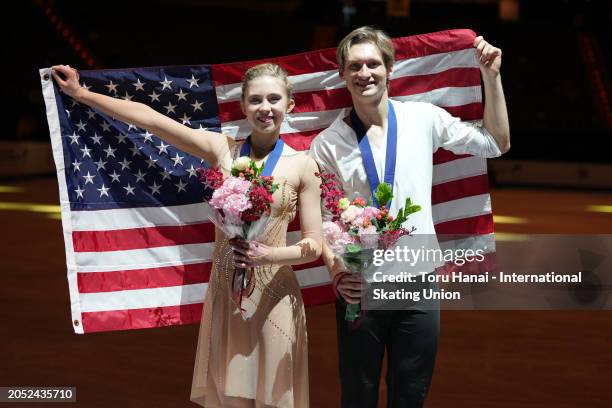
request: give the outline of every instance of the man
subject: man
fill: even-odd
[[[310,153],[323,171],[334,173],[350,198],[360,197],[370,199],[378,181],[389,180],[393,187],[394,197],[389,211],[395,216],[408,197],[422,207],[421,211],[411,215],[404,227],[415,226],[417,234],[429,234],[435,237],[431,205],[433,154],[440,147],[458,154],[467,153],[484,157],[496,157],[507,151],[510,145],[509,126],[500,74],[501,50],[490,45],[481,37],[476,38],[473,45],[480,64],[486,100],[482,127],[468,125],[453,117],[444,110],[428,103],[416,102],[391,102],[388,98],[388,83],[393,70],[394,48],[385,32],[368,27],[361,27],[348,34],[336,48],[339,73],[351,95],[354,114],[339,118],[312,141]],[[364,285],[359,277],[347,273],[328,247],[324,246],[323,258],[331,273],[334,290],[337,296],[336,313],[343,408],[377,407],[378,389],[384,352],[388,350],[388,369],[387,378],[389,407],[422,407],[430,385],[434,367],[439,327],[439,309],[417,306],[404,310],[367,310],[356,328],[344,319],[346,304],[360,303]],[[361,146],[365,137],[366,147]]]

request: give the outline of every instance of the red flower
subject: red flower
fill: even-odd
[[[220,188],[224,181],[223,174],[219,171],[219,167],[216,167],[207,169],[203,168],[199,168],[197,171],[199,181],[212,189],[216,189]]]
[[[332,220],[334,221],[339,219],[341,211],[338,205],[339,200],[343,197],[343,192],[339,182],[336,179],[334,174],[322,172],[318,172],[314,174],[321,179],[321,192],[320,197],[324,200],[325,206],[333,215]]]
[[[354,205],[361,207],[365,207],[366,203],[366,202],[363,198],[357,197],[350,203],[353,205]]]
[[[251,208],[244,211],[241,217],[244,222],[252,222],[258,220],[263,215],[269,215],[271,206],[270,206],[273,201],[272,196],[266,187],[257,185],[253,185],[249,191],[249,200],[251,203]]]
[[[400,237],[404,235],[408,235],[410,232],[403,228],[396,230],[388,230],[384,232],[380,237],[380,241],[382,248],[387,248],[395,243]]]

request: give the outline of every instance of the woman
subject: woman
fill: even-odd
[[[282,153],[271,174],[279,187],[273,195],[272,214],[259,242],[230,241],[220,230],[216,230],[212,272],[205,298],[196,357],[191,396],[192,401],[207,407],[308,407],[307,339],[304,307],[298,282],[289,265],[306,263],[317,259],[321,252],[321,225],[319,181],[315,176],[317,166],[313,159],[283,144],[279,137],[281,124],[294,105],[286,72],[276,64],[262,64],[247,70],[242,87],[241,108],[252,128],[249,155],[258,165],[265,161],[279,142]],[[114,98],[91,92],[79,85],[77,71],[67,66],[53,66],[53,76],[65,94],[111,116],[145,129],[184,151],[203,158],[213,166],[218,166],[225,176],[229,176],[232,163],[240,154],[243,143],[219,133],[191,129],[155,111],[144,104]],[[232,274],[235,267],[255,267],[255,287],[252,293],[242,300],[242,311],[232,299],[231,290]],[[286,246],[287,227],[299,208],[302,238],[296,245]]]

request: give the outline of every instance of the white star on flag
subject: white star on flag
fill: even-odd
[[[159,154],[160,156],[163,152],[164,153],[168,154],[167,147],[171,146],[170,145],[164,144],[163,140],[160,145],[156,147],[159,149]]]
[[[94,144],[102,145],[101,144],[100,139],[101,141],[102,137],[103,136],[99,136],[95,131],[94,134],[94,135],[90,137],[92,140]]]
[[[73,144],[74,143],[78,145],[79,143],[79,136],[74,132],[73,134],[68,136],[71,140],[71,143],[69,144]]]
[[[186,191],[185,187],[189,184],[183,182],[180,178],[179,181],[179,183],[174,185],[177,187],[177,192],[181,192],[182,191],[186,192]]]
[[[120,144],[126,144],[126,141],[127,135],[120,133],[117,135],[115,135],[116,140],[117,138],[117,143]]]
[[[172,170],[168,171],[168,170],[164,168],[164,171],[160,173],[162,176],[162,182],[167,179],[170,179],[170,175],[171,175],[173,171]]]
[[[169,104],[163,107],[166,109],[166,113],[169,114],[171,112],[176,114],[175,109],[177,105],[174,105],[170,102],[167,103]]]
[[[171,90],[172,90],[171,83],[174,81],[168,80],[166,76],[164,76],[164,81],[162,81],[158,82],[162,85],[162,91],[163,91],[167,88]]]
[[[187,116],[187,114],[185,113],[182,118],[178,118],[182,121],[182,125],[183,124],[191,125],[190,118],[191,120],[191,116]]]
[[[111,80],[108,85],[106,85],[104,86],[108,88],[108,91],[109,93],[112,92],[116,93],[117,91],[116,87],[117,89],[118,84],[114,84],[112,80]]]
[[[107,149],[103,149],[103,151],[107,154],[107,158],[113,156],[111,157],[115,157],[115,156],[114,152],[118,149],[114,149],[109,145]]]
[[[122,187],[126,190],[126,196],[131,194],[134,195],[135,195],[134,191],[135,187],[132,187],[129,182],[126,187]]]
[[[108,198],[108,190],[111,189],[104,186],[106,185],[102,184],[102,187],[98,189],[95,190],[98,190],[100,193],[100,199],[103,196],[107,196]]]
[[[116,173],[116,170],[113,170],[113,173],[108,175],[112,178],[112,181],[110,182],[120,182],[120,174]]]
[[[74,172],[80,171],[80,168],[81,162],[78,162],[75,158],[75,160],[72,164],[74,168]]]
[[[80,123],[75,124],[78,128],[79,131],[85,131],[86,125],[86,123],[84,123],[81,121],[78,122]]]
[[[136,178],[136,183],[140,181],[145,182],[144,177],[146,174],[147,173],[142,173],[140,169],[139,168],[138,173],[133,174]]]
[[[189,84],[189,88],[190,88],[194,87],[192,86],[199,87],[199,85],[198,83],[200,79],[199,78],[195,78],[192,73],[192,75],[191,79],[186,79],[186,80]]]
[[[186,96],[189,94],[183,92],[182,89],[179,89],[179,93],[174,94],[178,97],[178,101],[184,100],[187,101]]]
[[[133,162],[127,160],[127,158],[124,158],[124,160],[118,163],[121,165],[121,170],[129,169],[129,165]]]
[[[88,170],[87,175],[83,176],[83,177],[85,180],[85,185],[89,183],[93,184],[93,180],[96,176],[95,175],[91,175]]]
[[[153,143],[153,139],[152,138],[153,134],[149,133],[146,129],[145,132],[146,133],[142,133],[139,135],[143,136],[144,140],[144,142],[148,141],[152,143]]]
[[[193,165],[192,163],[189,169],[185,169],[187,170],[185,171],[189,173],[189,178],[198,176],[197,175],[197,169],[195,169]]]
[[[73,190],[76,192],[77,196],[77,198],[83,198],[83,194],[85,190],[80,188],[80,186],[78,186],[77,189]]]
[[[107,170],[105,168],[107,162],[102,160],[102,158],[100,158],[98,162],[93,162],[96,164],[97,168],[96,170],[99,171],[101,169]]]
[[[178,164],[182,165],[183,164],[182,161],[184,157],[185,156],[179,156],[178,152],[177,152],[175,157],[170,159],[174,161],[174,166],[177,166]]]
[[[154,181],[153,185],[151,185],[147,186],[151,189],[152,194],[160,194],[160,191],[159,191],[162,186],[161,185],[157,185],[155,181]]]
[[[131,84],[135,87],[136,92],[137,91],[140,90],[140,91],[144,91],[144,83],[141,82],[139,78],[138,77],[137,82]]]
[[[83,153],[83,157],[84,159],[86,155],[87,156],[91,158],[91,153],[90,155],[91,150],[86,145],[84,148],[80,149]]]
[[[161,94],[157,94],[154,90],[152,93],[148,95],[151,99],[151,102],[155,101],[159,102],[159,96],[161,96]]]
[[[142,149],[138,146],[135,145],[128,149],[129,150],[132,152],[132,157],[136,156],[141,154],[140,150]]]
[[[201,105],[202,107],[203,103],[196,100],[193,104],[189,104],[194,108],[193,111],[194,113],[199,110],[202,111]]]
[[[159,160],[157,159],[153,159],[152,156],[149,156],[149,158],[150,159],[146,160],[147,165],[148,164],[147,168],[155,167],[156,164],[155,163]]]

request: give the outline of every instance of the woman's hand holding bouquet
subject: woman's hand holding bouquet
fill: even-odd
[[[273,200],[272,195],[279,186],[273,183],[273,176],[261,176],[265,163],[258,167],[249,157],[243,156],[234,161],[231,171],[231,176],[225,178],[218,168],[199,169],[199,180],[209,188],[208,193],[205,199],[211,208],[211,221],[228,236],[234,252],[235,269],[232,281],[232,296],[240,308],[243,294],[249,295],[254,287],[253,267],[271,263],[271,257],[272,248],[261,243],[254,241],[263,231],[269,217]]]

